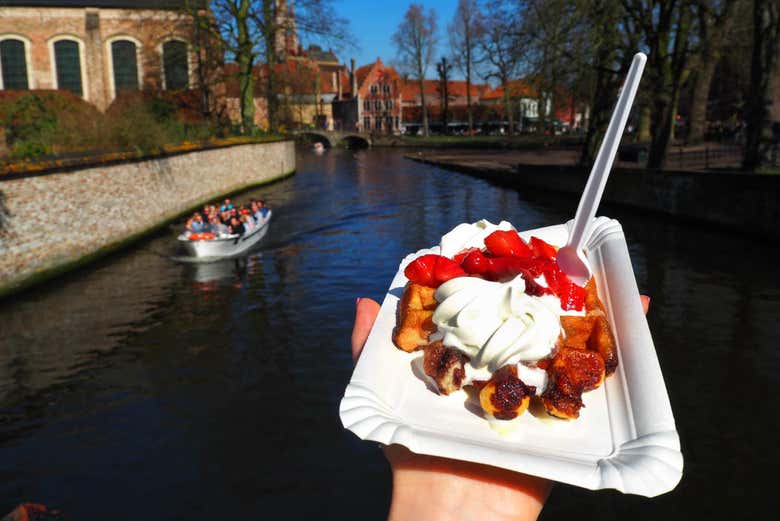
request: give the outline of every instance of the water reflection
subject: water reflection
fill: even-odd
[[[507,219],[526,229],[570,219],[577,202],[572,197],[507,189],[404,159],[400,151],[329,152],[323,155],[301,154],[298,175],[242,197],[264,197],[275,210],[269,234],[245,257],[209,263],[173,262],[176,227],[79,272],[0,304],[0,513],[30,499],[63,508],[73,519],[335,518],[374,519],[384,516],[389,498],[389,474],[379,451],[342,430],[335,411],[352,367],[347,345],[356,295],[380,298],[404,254],[434,244],[442,233],[462,221]],[[649,319],[680,431],[686,463],[684,479],[676,491],[653,501],[607,492],[594,493],[564,486],[556,487],[542,518],[596,517],[646,519],[681,517],[745,518],[757,514],[769,492],[769,472],[777,463],[770,413],[749,419],[744,412],[760,397],[760,411],[776,411],[779,356],[774,348],[780,293],[773,260],[778,252],[753,241],[608,206],[602,212],[622,220],[640,288],[654,298]],[[728,500],[732,492],[744,498],[737,507]]]

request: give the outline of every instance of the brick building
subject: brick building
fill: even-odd
[[[185,9],[185,4],[203,13],[208,4],[205,0],[192,1],[176,0],[1,0],[0,5],[0,89],[61,89],[71,91],[105,111],[120,91],[148,89],[183,90],[196,87],[203,73],[200,59],[197,55],[196,34],[192,12]]]
[[[403,127],[402,112],[402,80],[393,67],[385,65],[379,57],[375,62],[355,69],[355,64],[353,59],[348,77],[349,81],[347,85],[343,86],[341,96],[333,102],[333,115],[336,128],[342,130],[369,132],[383,134],[400,134]]]

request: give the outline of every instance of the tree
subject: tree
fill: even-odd
[[[449,93],[449,78],[452,65],[448,63],[446,57],[442,57],[440,62],[436,64],[436,67],[439,79],[439,85],[438,89],[440,97],[442,115],[441,113],[443,132],[444,134],[448,134]]]
[[[625,9],[639,31],[649,51],[648,56],[646,79],[651,97],[651,117],[650,121],[651,139],[647,163],[648,168],[661,168],[672,137],[681,88],[684,81],[690,56],[690,36],[692,32],[694,20],[693,2],[689,0],[622,0]]]
[[[466,86],[467,116],[469,134],[473,134],[473,117],[471,91],[473,68],[475,64],[475,58],[477,51],[477,45],[482,35],[484,22],[481,11],[476,0],[460,0],[452,22],[448,27],[449,38],[452,51],[453,62],[465,74]]]
[[[242,130],[250,133],[254,128],[254,106],[255,64],[261,62],[266,65],[260,78],[267,101],[269,130],[275,133],[278,129],[281,92],[275,66],[284,56],[285,36],[300,33],[326,41],[336,46],[349,40],[348,22],[336,14],[332,0],[296,0],[294,13],[291,5],[289,9],[285,0],[211,0],[211,20],[201,25],[220,37],[226,54],[235,60],[238,66],[237,78],[239,83]]]
[[[762,160],[762,152],[761,147],[763,134],[768,128],[769,111],[768,107],[771,102],[771,94],[770,90],[780,48],[780,0],[753,0],[753,45],[751,58],[750,87],[750,95],[745,113],[746,129],[745,135],[746,139],[743,161],[743,169],[754,171],[760,164]]]
[[[481,59],[487,64],[488,72],[485,79],[496,78],[503,88],[503,98],[505,111],[509,126],[509,135],[514,134],[514,118],[511,104],[510,81],[517,75],[521,62],[521,56],[520,51],[523,47],[523,43],[516,29],[520,24],[515,10],[510,2],[503,0],[492,0],[489,5],[487,11],[491,13],[491,17],[486,21],[479,44]]]
[[[703,141],[705,132],[707,110],[710,88],[716,67],[720,61],[737,2],[736,0],[700,0],[697,4],[698,31],[699,49],[694,66],[695,73],[692,89],[687,142],[696,143]]]
[[[540,122],[539,129],[542,133],[555,124],[555,120],[562,96],[566,96],[573,105],[572,94],[577,83],[583,57],[588,51],[588,47],[582,40],[584,23],[578,3],[565,0],[527,0],[523,2],[522,19],[522,32],[525,38],[526,58],[534,74],[539,93],[539,104],[546,109],[540,112]],[[545,121],[549,115],[550,121]]]
[[[407,10],[401,23],[393,35],[392,40],[396,47],[398,55],[398,62],[403,71],[408,73],[418,81],[420,92],[422,112],[423,135],[427,137],[429,133],[428,117],[425,96],[424,81],[427,70],[431,63],[434,50],[437,41],[436,30],[436,15],[432,8],[426,14],[422,5],[418,4],[411,4]]]
[[[583,83],[591,82],[589,88],[580,87],[590,93],[589,105],[590,111],[580,160],[581,164],[588,165],[592,164],[607,127],[621,83],[627,72],[638,44],[638,33],[634,29],[633,20],[626,17],[619,0],[589,0],[580,4],[581,12],[587,28],[586,44],[579,44],[583,51],[582,55],[587,62],[581,70],[590,71],[589,78],[583,78]],[[638,102],[636,113],[642,112]]]

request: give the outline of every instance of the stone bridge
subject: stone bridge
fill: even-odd
[[[337,131],[312,130],[295,130],[292,134],[315,142],[317,141],[322,142],[325,147],[329,148],[333,146],[344,145],[348,148],[364,148],[372,146],[372,136],[368,133]]]

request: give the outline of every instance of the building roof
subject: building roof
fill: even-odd
[[[202,9],[208,6],[207,0],[0,0],[0,7],[36,7],[79,8],[90,7],[109,8],[162,10],[181,9],[186,7],[198,9]]]
[[[402,98],[404,102],[418,102],[420,94],[419,82],[416,80],[406,80],[402,86]],[[467,82],[462,80],[452,80],[448,82],[448,93],[450,97],[466,96],[467,92]],[[424,80],[423,85],[424,91],[426,95],[432,95],[436,96],[440,95],[440,82],[437,80]],[[471,84],[470,92],[474,102],[490,89],[488,84]]]
[[[538,94],[537,90],[527,82],[522,80],[512,80],[508,82],[510,97],[518,97],[537,98]],[[501,85],[484,93],[481,97],[482,100],[494,101],[503,99],[504,93],[504,87]]]
[[[365,95],[369,88],[368,80],[372,78],[383,81],[400,82],[400,77],[392,66],[387,66],[382,63],[381,58],[377,58],[376,62],[371,64],[359,67],[355,72],[359,94]]]

